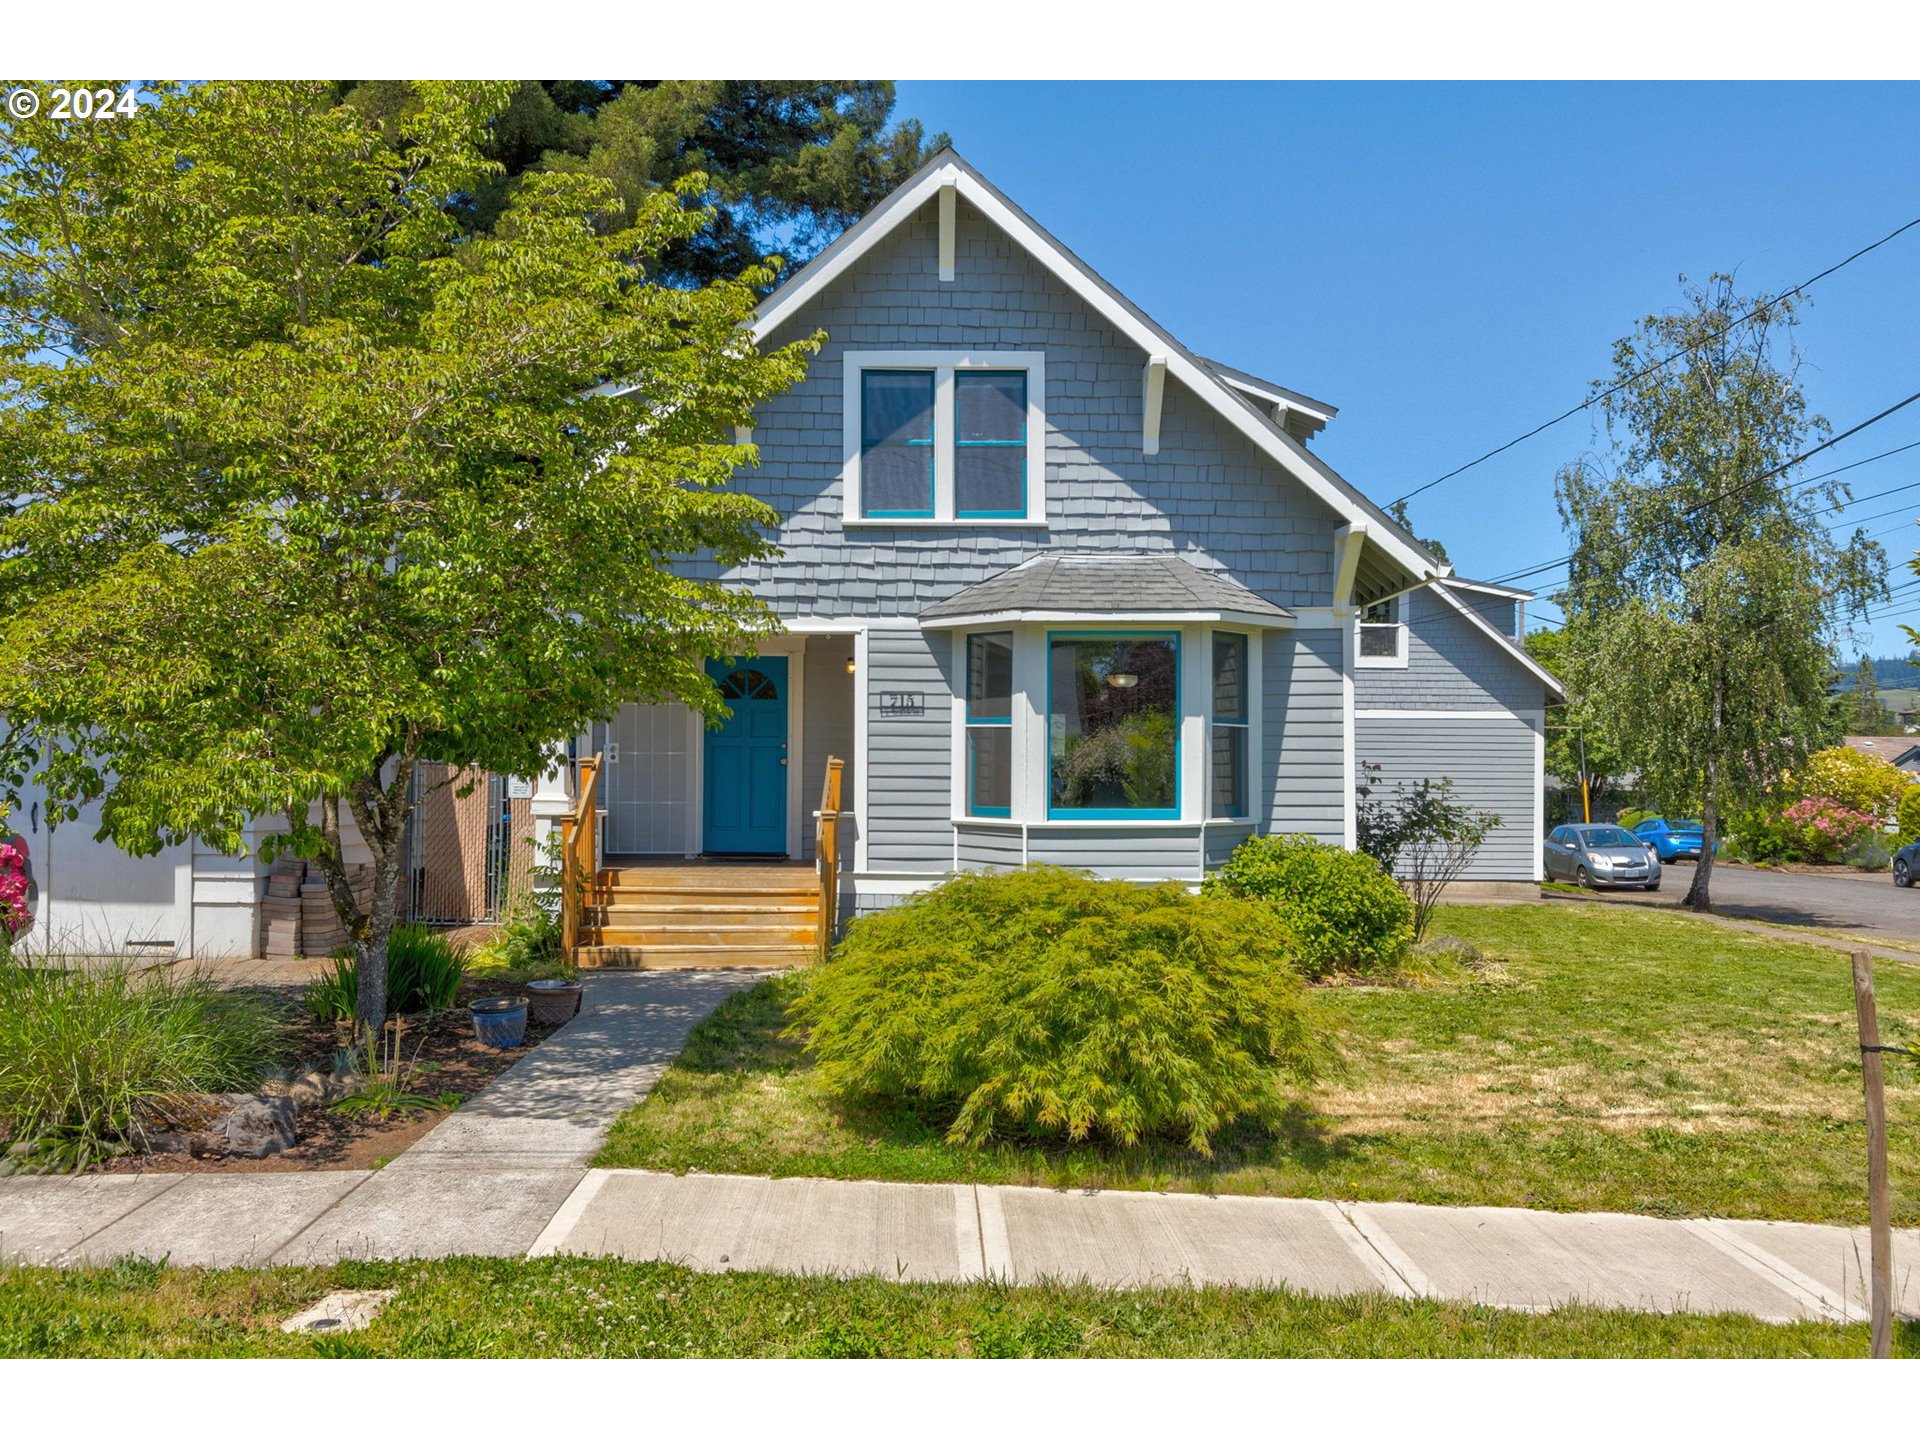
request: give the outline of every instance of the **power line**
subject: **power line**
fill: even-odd
[[[1894,414],[1920,399],[1919,390],[1873,416],[1835,435],[1761,474],[1709,496],[1680,514],[1682,519],[1696,514],[1713,504],[1759,485]],[[1502,583],[1547,572],[1571,561],[1572,553],[1548,562],[1498,577],[1490,583]],[[1855,468],[1914,447],[1903,446],[1797,482],[1795,488],[1800,489],[1847,469]],[[1869,499],[1895,492],[1888,490],[1861,499]]]
[[[1469,470],[1589,408],[1684,355],[1726,334],[1787,297],[1801,293],[1816,283],[1920,224],[1919,216],[1798,285],[1762,303],[1710,336],[1677,350],[1519,436],[1452,470],[1408,492],[1390,504],[1399,504]]]

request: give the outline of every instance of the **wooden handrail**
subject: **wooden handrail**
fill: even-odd
[[[597,869],[598,847],[596,797],[602,757],[598,754],[579,760],[574,811],[561,818],[560,911],[562,948],[565,959],[571,964],[578,948],[584,908]]]
[[[838,910],[839,831],[843,760],[830,756],[827,761],[820,808],[816,815],[816,861],[818,873],[819,899],[818,951],[820,959],[825,959],[831,947]]]

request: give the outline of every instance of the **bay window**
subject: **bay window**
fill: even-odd
[[[966,756],[966,813],[972,816],[1006,818],[1012,813],[1012,710],[1013,638],[1011,633],[973,634],[967,639]]]
[[[1067,818],[1179,818],[1180,699],[1178,633],[1125,633],[1049,634],[1047,698],[1048,816]]]
[[[1245,818],[1248,813],[1248,759],[1250,720],[1247,636],[1228,632],[1215,632],[1212,638],[1211,813],[1216,818]]]

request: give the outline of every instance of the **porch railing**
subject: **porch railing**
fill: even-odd
[[[579,760],[574,809],[561,818],[560,891],[561,941],[564,955],[571,963],[578,948],[586,901],[595,877],[598,856],[597,815],[597,788],[603,758],[599,754]]]
[[[830,950],[838,913],[839,838],[840,832],[843,762],[839,757],[828,757],[820,807],[816,812],[816,858],[819,894],[818,952],[823,961]]]

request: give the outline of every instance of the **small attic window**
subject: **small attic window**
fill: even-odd
[[[1407,628],[1401,620],[1401,597],[1395,596],[1364,608],[1360,618],[1356,664],[1363,667],[1402,668],[1407,665]]]

